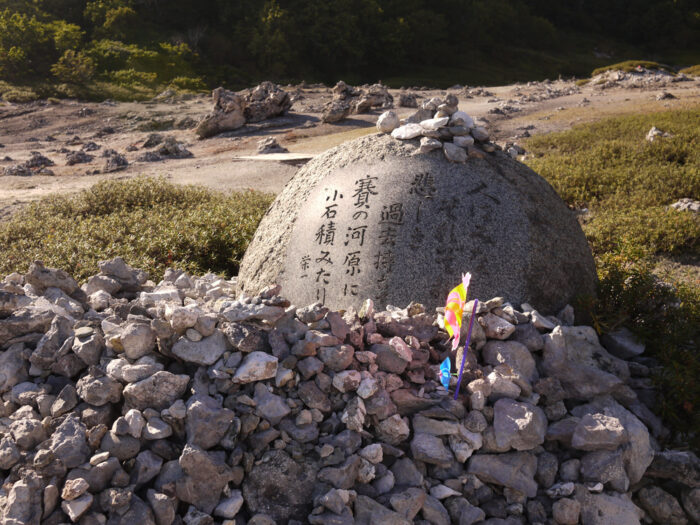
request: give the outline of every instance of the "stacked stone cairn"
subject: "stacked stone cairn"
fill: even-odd
[[[465,316],[477,315],[463,383],[457,400],[439,384],[439,363],[451,353],[439,312],[431,314],[418,304],[375,312],[370,300],[358,311],[332,312],[318,304],[297,308],[279,296],[275,286],[254,297],[235,297],[235,283],[210,274],[199,278],[172,269],[157,286],[119,258],[100,263],[100,273],[81,286],[65,272],[34,263],[26,275],[11,274],[0,283],[0,471],[0,510],[3,524],[171,525],[307,523],[316,524],[579,524],[685,523],[700,519],[700,461],[693,453],[658,450],[665,429],[638,396],[649,373],[639,346],[624,333],[612,334],[602,347],[593,328],[574,325],[571,306],[552,318],[524,304],[518,309],[496,297]]]
[[[415,113],[401,122],[395,111],[386,111],[378,118],[377,127],[380,132],[389,133],[396,139],[401,140],[421,139],[415,154],[422,154],[441,149],[448,160],[452,162],[463,163],[469,158],[485,158],[487,153],[491,153],[501,148],[489,141],[489,132],[485,127],[475,125],[473,118],[458,108],[458,98],[451,93],[443,99],[436,97],[426,100]]]

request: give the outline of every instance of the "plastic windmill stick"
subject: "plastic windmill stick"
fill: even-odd
[[[475,319],[478,305],[478,299],[475,299],[473,308],[468,329],[467,337],[464,346],[462,362],[460,368],[459,374],[454,397],[454,401],[458,399],[458,396],[467,354],[469,347],[472,331],[474,320]]]

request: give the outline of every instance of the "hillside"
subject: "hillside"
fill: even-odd
[[[239,2],[170,0],[38,0],[34,1],[0,0],[0,94],[7,100],[19,101],[48,96],[128,100],[149,98],[165,87],[198,92],[221,84],[238,89],[264,79],[295,83],[301,81],[334,83],[339,77],[356,84],[381,79],[392,87],[423,84],[445,88],[456,82],[467,85],[492,85],[565,76],[586,76],[595,68],[626,59],[648,58],[680,67],[700,63],[700,9],[694,1],[611,1],[587,0],[559,5],[541,0],[525,2],[516,0],[452,0],[443,2],[379,0],[248,0]]]

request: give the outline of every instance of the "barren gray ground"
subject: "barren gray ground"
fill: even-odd
[[[219,190],[254,189],[278,193],[299,167],[263,156],[256,160],[242,158],[256,155],[256,142],[266,136],[273,136],[293,153],[317,154],[344,141],[375,131],[374,125],[379,112],[353,116],[339,124],[325,124],[320,121],[323,104],[332,98],[330,89],[322,87],[302,88],[286,87],[302,97],[295,102],[289,114],[233,133],[199,141],[192,130],[167,129],[161,132],[184,142],[193,154],[193,158],[147,163],[134,160],[144,152],[139,148],[151,131],[142,129],[159,125],[168,120],[189,117],[195,121],[202,117],[211,107],[210,97],[204,95],[170,102],[120,103],[86,103],[77,101],[41,102],[22,105],[0,104],[0,168],[25,161],[32,151],[38,151],[55,161],[54,176],[11,177],[0,175],[0,217],[22,204],[49,194],[72,192],[88,187],[101,180],[130,178],[141,174],[164,176],[176,183],[204,185]],[[520,84],[485,88],[484,92],[470,96],[464,91],[453,91],[460,97],[460,107],[477,118],[485,119],[495,141],[513,140],[526,129],[532,134],[564,130],[578,123],[626,113],[649,112],[695,105],[700,101],[700,83],[695,80],[645,88],[616,87],[605,89],[589,84],[578,88],[573,81]],[[95,173],[103,168],[105,160],[100,155],[102,150],[94,152],[95,158],[91,163],[66,166],[65,154],[56,151],[62,148],[78,150],[81,145],[65,145],[76,136],[83,142],[93,141],[103,148],[111,148],[126,155],[130,163],[126,170],[110,174]],[[504,106],[516,107],[520,111],[494,115],[488,111]],[[426,98],[447,93],[440,90],[421,90],[414,93]],[[674,94],[675,99],[655,100],[661,90]],[[99,129],[113,127],[114,134],[96,137]],[[408,108],[398,108],[399,116],[406,116],[415,110]],[[553,93],[563,93],[576,91],[570,95],[547,98]],[[542,97],[543,101],[519,102],[525,98],[536,99]],[[397,101],[399,90],[390,90]],[[136,146],[136,151],[126,152],[130,145]]]

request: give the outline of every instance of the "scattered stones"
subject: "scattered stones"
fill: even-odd
[[[255,297],[234,299],[235,286],[215,276],[196,277],[170,270],[156,286],[145,275],[116,259],[100,262],[100,272],[81,287],[67,274],[35,262],[25,276],[13,276],[0,283],[0,366],[5,431],[0,442],[0,465],[6,479],[0,510],[7,523],[39,523],[44,510],[46,523],[185,524],[306,522],[311,523],[521,523],[638,523],[643,511],[656,522],[679,524],[697,516],[700,461],[690,452],[654,452],[653,443],[626,388],[631,375],[626,362],[608,353],[586,327],[556,326],[557,317],[537,318],[535,309],[523,304],[524,314],[500,298],[482,302],[475,316],[477,351],[470,352],[462,394],[456,401],[438,384],[437,366],[448,355],[438,317],[417,304],[378,311],[370,300],[360,310],[338,313],[318,304],[292,309],[273,286]],[[99,313],[81,305],[98,293],[109,298]],[[602,382],[583,387],[572,369]],[[62,298],[62,310],[40,309],[54,297]],[[658,487],[651,478],[674,481]]]

